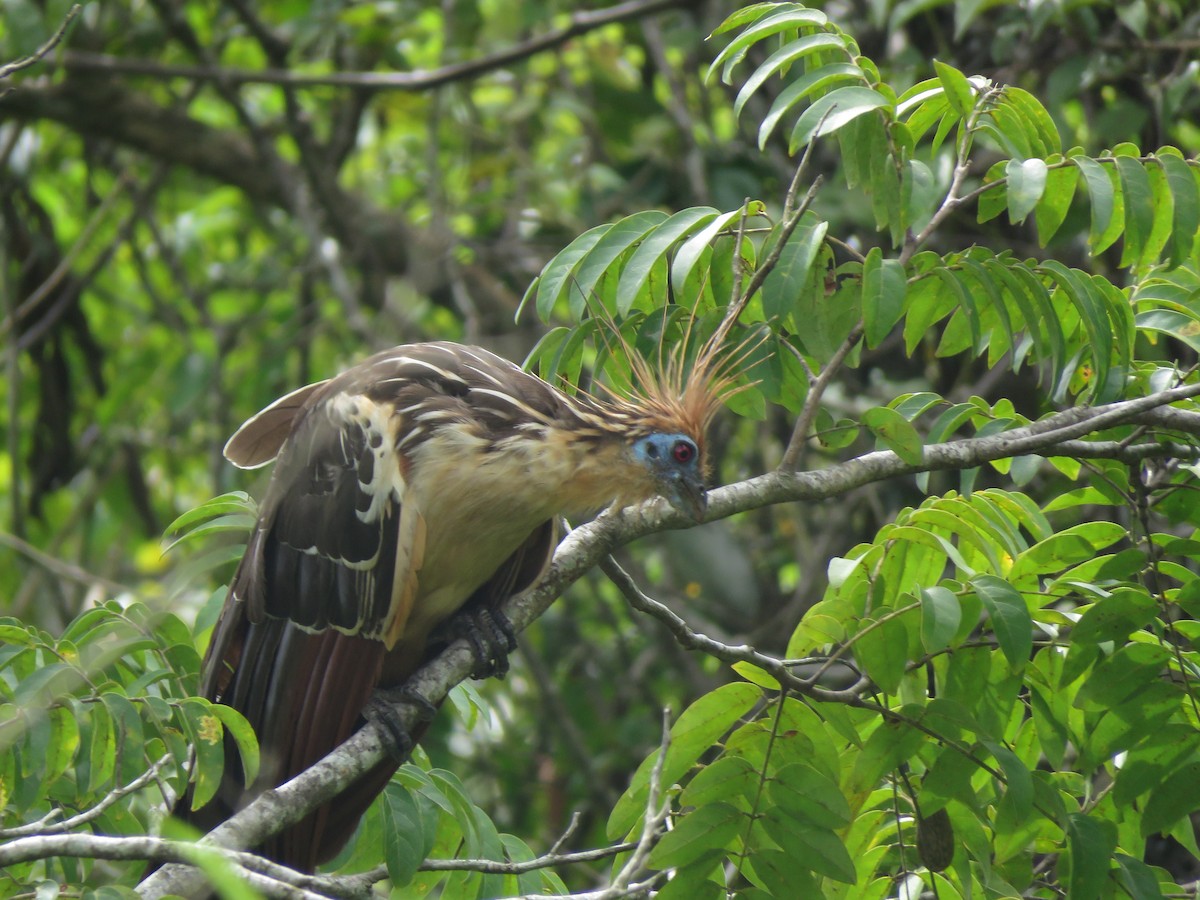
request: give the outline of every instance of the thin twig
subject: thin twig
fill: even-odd
[[[809,144],[797,167],[785,199],[784,213],[776,242],[768,255],[754,273],[746,287],[730,306],[711,339],[712,346],[720,346],[754,295],[762,286],[768,276],[778,263],[789,239],[813,201],[823,181],[821,175],[814,178],[803,198],[797,206],[796,198],[803,183],[815,142]],[[738,246],[734,252],[741,252]]]
[[[671,811],[670,800],[659,801],[663,794],[662,776],[670,744],[670,710],[663,709],[662,736],[657,757],[650,772],[642,830],[633,853],[614,879],[609,889],[599,894],[596,899],[630,896],[629,889],[646,870],[650,854],[663,832],[665,822]]]
[[[158,780],[159,774],[166,765],[174,761],[173,755],[166,755],[157,760],[148,770],[129,783],[112,789],[94,806],[76,815],[61,821],[56,821],[63,813],[62,809],[55,808],[37,821],[13,828],[0,830],[0,839],[8,839],[32,835],[46,835],[67,833],[95,819],[120,799],[138,791],[150,783]]]
[[[56,576],[74,581],[89,586],[98,586],[113,594],[130,594],[135,592],[135,588],[87,571],[74,564],[50,555],[16,535],[0,532],[0,543],[31,559]]]
[[[520,862],[508,862],[485,859],[427,859],[418,866],[418,871],[475,871],[487,874],[518,875],[554,866],[602,860],[638,848],[638,843],[626,842],[612,846],[568,853],[548,852],[531,860]]]
[[[864,334],[864,324],[860,321],[850,332],[811,385],[803,407],[795,425],[787,447],[779,465],[780,470],[791,470],[797,467],[807,442],[809,431],[819,408],[822,396],[848,356],[858,344]]]
[[[51,37],[38,48],[30,56],[24,57],[13,62],[0,66],[0,80],[6,78],[12,74],[36,64],[60,43],[70,25],[81,11],[82,5],[75,4],[67,12],[63,20]]]
[[[956,150],[955,168],[952,176],[951,183],[942,203],[919,234],[906,242],[898,260],[905,265],[950,214],[966,201],[958,195],[969,171],[970,165],[969,155],[972,136],[980,118],[986,110],[988,105],[1003,89],[999,87],[991,87],[977,100],[971,114],[963,124]]]

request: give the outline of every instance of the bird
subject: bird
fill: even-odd
[[[397,690],[434,650],[449,623],[464,622],[483,670],[502,670],[515,641],[498,606],[536,583],[554,555],[558,521],[661,497],[696,523],[706,512],[706,429],[735,384],[734,368],[707,344],[685,366],[679,353],[655,365],[631,352],[632,375],[623,389],[568,393],[483,348],[442,341],[402,345],[375,355],[335,377],[300,388],[276,400],[241,426],[224,447],[227,460],[244,469],[276,462],[245,552],[233,579],[201,667],[201,695],[242,712],[259,737],[261,765],[253,784],[245,785],[235,743],[225,738],[226,766],[215,798],[197,811],[183,798],[175,814],[208,831],[265,790],[281,784],[322,758],[362,725],[377,690]],[[333,801],[258,847],[257,853],[301,871],[311,871],[337,854],[398,766],[403,751],[385,760]]]

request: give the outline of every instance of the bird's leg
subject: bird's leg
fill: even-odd
[[[428,722],[436,714],[437,706],[420,693],[405,684],[397,687],[387,688],[377,688],[363,710],[363,717],[379,726],[385,748],[395,761],[402,762],[408,758],[415,746],[413,738],[402,722],[396,708],[397,703],[416,707],[419,722]]]
[[[463,637],[470,643],[476,659],[476,667],[472,674],[472,678],[481,679],[493,676],[503,678],[509,670],[509,654],[517,647],[516,632],[507,616],[497,608],[486,606],[478,606],[462,611],[452,618],[446,626],[447,637]]]

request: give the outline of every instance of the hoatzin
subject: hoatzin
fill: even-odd
[[[212,828],[263,790],[287,781],[333,749],[359,726],[374,691],[401,685],[426,657],[446,620],[472,615],[495,634],[507,621],[488,612],[537,581],[555,549],[555,519],[660,496],[698,521],[705,514],[704,431],[733,378],[706,353],[688,370],[672,363],[662,374],[635,360],[636,388],[602,397],[568,395],[484,349],[438,342],[402,346],[379,354],[336,377],[289,393],[246,422],[228,442],[224,453],[235,465],[251,469],[278,458],[253,533],[217,624],[203,665],[203,695],[238,709],[254,727],[261,746],[261,770],[253,785],[244,786],[234,744],[227,740],[225,777],[215,800],[202,810],[179,813],[204,829]],[[336,855],[397,766],[387,760],[328,805],[257,849],[283,864],[307,871]]]

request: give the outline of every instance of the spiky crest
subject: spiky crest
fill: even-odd
[[[613,354],[615,343],[629,363],[632,375],[626,385],[597,384],[606,397],[597,400],[628,436],[657,432],[677,432],[689,435],[695,440],[704,458],[704,436],[715,415],[729,398],[751,387],[752,383],[738,384],[738,369],[766,337],[762,335],[752,335],[729,351],[721,346],[733,323],[728,316],[698,350],[690,364],[687,357],[697,316],[689,315],[681,340],[668,351],[665,346],[666,326],[661,331],[655,361],[648,360],[633,348],[609,313],[601,307],[599,316],[609,327],[600,333],[609,353]]]

